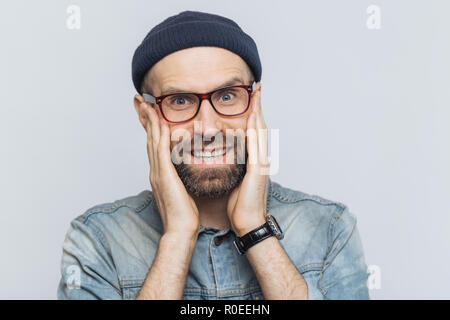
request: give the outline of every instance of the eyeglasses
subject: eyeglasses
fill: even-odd
[[[239,85],[223,87],[212,91],[208,93],[201,93],[183,92],[164,95],[157,97],[147,93],[143,93],[145,101],[154,104],[158,104],[165,120],[174,123],[181,123],[186,122],[194,118],[198,113],[200,109],[201,103],[204,99],[208,99],[215,111],[222,116],[235,116],[240,115],[246,112],[250,104],[251,93],[256,89],[256,83],[253,81],[251,85]]]

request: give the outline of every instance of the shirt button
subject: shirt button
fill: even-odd
[[[214,238],[214,242],[216,246],[218,246],[222,243],[223,239],[221,236],[217,236]]]

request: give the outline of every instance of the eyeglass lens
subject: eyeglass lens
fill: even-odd
[[[193,117],[196,113],[200,105],[200,98],[194,94],[179,93],[181,94],[174,94],[166,97],[162,102],[162,111],[166,118],[170,121],[178,122],[187,120]],[[211,101],[215,109],[220,113],[224,115],[234,115],[242,113],[247,108],[249,96],[246,88],[234,87],[232,88],[227,88],[221,89],[213,93],[211,97]]]

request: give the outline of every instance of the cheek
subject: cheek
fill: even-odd
[[[247,116],[245,117],[240,117],[239,119],[235,119],[231,122],[227,123],[226,129],[233,130],[234,132],[238,137],[238,139],[233,143],[240,145],[242,148],[246,141],[245,135],[246,136],[247,125],[247,121],[248,117]],[[238,148],[234,151],[237,152],[240,147],[236,147]],[[227,135],[226,130],[224,130],[224,134]]]
[[[168,123],[170,131],[170,146],[171,150],[177,145],[182,142],[187,143],[185,144],[190,144],[193,138],[193,128],[190,126],[183,125],[179,125]]]
[[[239,129],[246,130],[247,128],[247,124],[248,116],[246,116],[238,119],[234,119],[236,120],[232,122],[228,128],[231,129],[237,130]]]

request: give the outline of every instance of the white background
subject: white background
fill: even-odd
[[[10,1],[3,1],[0,13],[0,211],[0,299],[55,299],[60,273],[61,246],[70,221],[95,204],[113,201],[149,189],[146,138],[133,107],[134,88],[131,79],[131,61],[134,51],[151,28],[166,18],[184,10],[199,10],[223,15],[236,21],[257,43],[262,63],[262,104],[267,126],[280,129],[280,171],[271,178],[285,186],[345,203],[357,217],[367,263],[381,268],[381,288],[369,291],[373,299],[449,299],[450,274],[448,270],[450,245],[448,230],[450,223],[447,192],[450,188],[449,111],[450,50],[449,23],[450,2],[446,1],[379,0],[327,1],[165,1]],[[81,30],[68,30],[66,8],[73,3],[81,8]],[[381,30],[369,30],[366,25],[368,6],[373,4],[381,8]]]

